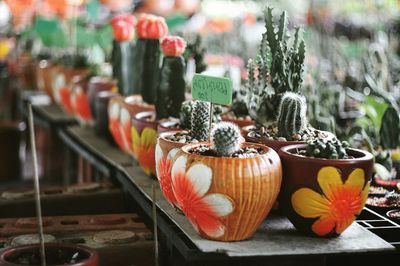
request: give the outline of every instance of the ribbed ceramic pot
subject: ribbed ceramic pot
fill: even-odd
[[[362,210],[367,199],[370,181],[373,169],[373,155],[365,151],[353,149],[348,149],[347,152],[353,158],[349,159],[340,159],[336,160],[315,158],[298,155],[297,151],[305,150],[306,145],[291,145],[283,147],[280,151],[279,155],[282,161],[283,171],[283,179],[281,191],[279,198],[281,208],[296,228],[300,231],[306,234],[323,237],[334,236],[340,235],[347,228],[348,228]]]
[[[240,241],[251,237],[271,210],[280,190],[282,175],[281,163],[278,154],[270,148],[259,144],[243,143],[241,147],[255,147],[265,152],[252,158],[238,158],[203,156],[191,153],[194,148],[200,145],[211,145],[206,143],[185,145],[174,157],[171,173],[173,190],[177,203],[196,231],[204,238],[221,241]]]
[[[88,85],[88,95],[90,110],[94,119],[96,119],[96,106],[95,108],[97,96],[100,92],[105,91],[111,91],[116,94],[118,90],[117,85],[117,81],[112,79],[108,77],[95,76],[90,79]]]
[[[87,77],[75,76],[72,82],[71,91],[71,106],[74,116],[79,122],[81,126],[93,126],[94,122],[91,110],[90,111],[88,92],[88,82]]]
[[[157,131],[158,121],[155,120],[155,111],[139,112],[133,117],[132,122],[131,135],[132,133],[132,140],[133,156],[138,162],[141,167],[146,174],[154,177],[156,176],[155,159],[155,151],[157,139]]]
[[[100,136],[104,136],[108,141],[113,142],[113,137],[109,129],[109,123],[108,108],[110,100],[115,97],[119,95],[118,94],[111,91],[101,91],[103,92],[99,92],[96,96],[95,103],[95,129],[96,133]]]
[[[46,243],[45,245],[47,265],[54,265],[77,266],[99,266],[99,258],[98,253],[94,250],[84,246],[68,244],[58,243]],[[40,254],[40,246],[37,244],[30,245],[25,245],[14,247],[7,248],[1,251],[0,256],[0,265],[6,266],[33,265],[31,264],[16,264],[11,262],[12,258],[33,255],[32,253]],[[79,261],[75,263],[67,263],[52,261],[51,255],[56,254],[58,255],[60,251],[66,254],[66,256],[72,258],[77,252],[78,254]]]
[[[160,184],[160,187],[165,198],[169,203],[175,207],[179,208],[172,188],[171,175],[172,161],[178,151],[182,147],[187,144],[167,139],[167,137],[171,136],[179,132],[183,133],[188,131],[179,131],[174,131],[164,132],[160,134],[157,140],[155,155],[156,167],[157,178]]]

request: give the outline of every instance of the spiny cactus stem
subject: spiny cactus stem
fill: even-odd
[[[210,117],[209,118],[209,142],[211,139],[211,134],[213,119],[213,113],[214,107],[213,109],[213,104],[214,103],[210,102],[210,108],[209,113]]]

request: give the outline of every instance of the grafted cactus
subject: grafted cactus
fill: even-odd
[[[240,131],[238,127],[234,124],[229,122],[220,122],[214,126],[211,132],[211,142],[213,150],[220,156],[228,157],[240,149]]]
[[[287,139],[291,139],[293,135],[302,133],[306,129],[307,125],[307,119],[306,115],[307,111],[307,107],[305,98],[297,93],[287,92],[283,97],[279,108],[279,112],[277,121],[278,125],[278,135]]]
[[[210,103],[201,101],[196,101],[194,106],[193,109],[191,121],[191,137],[199,141],[206,141],[209,137],[209,133],[210,111]]]
[[[305,49],[305,44],[300,35],[300,28],[296,28],[291,42],[289,42],[290,37],[287,31],[287,15],[284,11],[280,17],[278,27],[274,26],[272,8],[268,7],[264,12],[266,31],[262,37],[259,54],[255,61],[250,59],[247,66],[248,72],[247,94],[246,101],[250,116],[260,124],[266,126],[275,120],[277,115],[277,111],[283,95],[286,91],[298,92],[302,84],[303,80]]]

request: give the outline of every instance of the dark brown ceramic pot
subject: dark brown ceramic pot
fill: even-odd
[[[159,123],[157,129],[158,134],[160,135],[161,133],[173,131],[177,131],[182,130],[179,126],[179,120],[175,119],[176,120],[166,119],[159,121]]]
[[[158,123],[155,119],[155,111],[148,111],[146,112],[141,112],[135,115],[132,120],[132,126],[131,130],[132,136],[132,141],[133,155],[145,173],[152,176],[156,176],[155,163],[155,150],[157,138],[157,129]]]
[[[304,233],[316,236],[336,236],[342,233],[356,218],[363,208],[367,199],[370,181],[372,175],[373,165],[373,155],[365,151],[353,149],[348,149],[347,152],[353,159],[340,159],[336,160],[315,158],[298,155],[296,151],[305,150],[306,145],[292,145],[281,148],[279,155],[282,161],[283,173],[283,180],[279,198],[280,206],[289,219],[298,230]]]
[[[113,138],[109,129],[109,123],[108,108],[110,100],[115,97],[119,95],[118,94],[111,91],[102,91],[98,93],[97,93],[95,101],[95,127],[96,133],[100,136],[104,136],[108,141],[112,142]]]
[[[174,206],[178,208],[177,202],[173,192],[171,178],[171,173],[172,161],[178,151],[182,147],[187,144],[174,141],[167,139],[167,137],[175,134],[178,132],[188,132],[186,131],[170,131],[168,132],[164,132],[160,134],[157,140],[155,155],[156,167],[157,178],[160,184],[160,187],[164,196],[169,203]]]
[[[99,259],[98,255],[96,251],[84,246],[67,244],[57,243],[45,243],[46,259],[47,265],[86,266],[99,266]],[[3,250],[0,254],[0,265],[7,266],[30,265],[39,265],[40,263],[40,252],[38,244],[33,244],[31,245],[24,245],[15,247],[11,247]],[[33,264],[21,264],[17,263],[17,258],[31,259]],[[78,252],[78,259],[74,262],[66,262],[65,257],[69,260],[73,257]],[[32,256],[33,257],[39,258],[39,260],[32,260]]]
[[[90,79],[88,85],[88,97],[90,109],[93,119],[96,119],[96,106],[95,108],[97,96],[100,92],[105,91],[110,91],[114,93],[117,93],[118,88],[117,87],[117,81],[107,77],[95,76]]]

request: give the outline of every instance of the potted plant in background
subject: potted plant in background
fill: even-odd
[[[160,82],[156,90],[155,112],[145,112],[139,113],[132,118],[132,145],[134,157],[139,163],[144,171],[148,174],[156,175],[154,152],[157,138],[157,128],[160,120],[171,117],[179,117],[182,104],[185,99],[185,90],[186,84],[184,78],[185,62],[182,55],[185,50],[186,43],[181,37],[175,36],[167,36],[162,42],[162,50],[164,55],[162,67],[160,71]]]
[[[279,199],[281,208],[296,228],[303,233],[323,237],[340,235],[344,230],[348,228],[362,210],[367,199],[373,168],[373,155],[366,151],[348,148],[348,144],[335,139],[331,140],[323,139],[314,139],[305,144],[299,144],[282,147],[278,154],[282,160],[283,174],[283,180]]]
[[[246,239],[252,236],[271,209],[279,192],[282,172],[279,156],[270,148],[259,144],[241,143],[240,130],[236,125],[228,122],[221,122],[213,127],[211,134],[211,143],[190,144],[183,147],[178,151],[173,161],[171,173],[173,191],[178,205],[198,233],[204,238],[221,241],[237,241]]]

